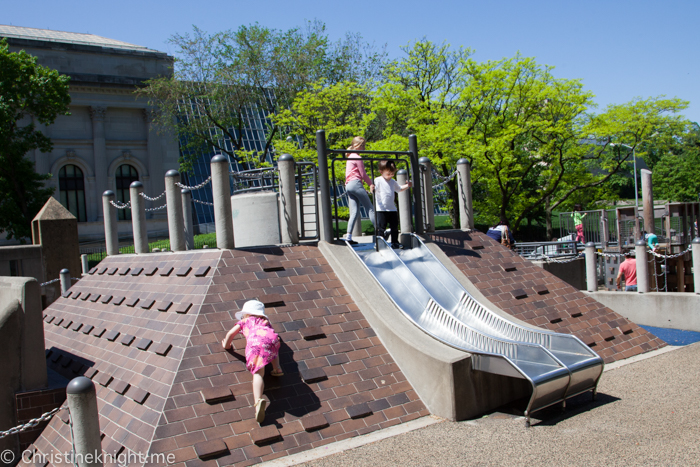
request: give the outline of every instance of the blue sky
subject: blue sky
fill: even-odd
[[[172,34],[188,32],[194,24],[210,33],[256,22],[272,28],[285,29],[303,25],[305,20],[318,19],[326,23],[331,38],[338,39],[348,32],[359,32],[367,41],[386,46],[390,57],[401,57],[401,46],[420,38],[473,48],[477,60],[499,59],[517,54],[534,57],[540,63],[554,66],[556,77],[582,79],[586,88],[594,93],[601,109],[612,103],[624,103],[634,98],[664,95],[691,101],[684,115],[692,120],[700,122],[700,36],[697,32],[700,4],[698,0],[633,1],[625,0],[558,0],[444,1],[438,0],[366,1],[309,0],[149,1],[20,0],[3,2],[0,12],[0,23],[75,32],[86,32],[141,45],[170,53],[175,51],[166,41]]]

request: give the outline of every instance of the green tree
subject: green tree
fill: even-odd
[[[671,144],[665,145],[666,151],[661,155],[658,147],[651,149],[659,158],[653,167],[653,176],[654,194],[657,198],[680,202],[688,202],[697,201],[700,191],[700,147],[700,125],[691,122],[687,127],[685,132],[672,140]]]
[[[174,35],[170,40],[178,49],[174,75],[151,80],[145,88],[140,90],[159,111],[156,118],[161,127],[175,129],[182,140],[185,157],[180,162],[185,170],[203,153],[213,150],[227,154],[234,159],[255,166],[263,162],[269,153],[276,138],[284,140],[271,116],[290,107],[300,92],[309,91],[322,79],[328,86],[346,80],[363,83],[376,75],[383,60],[384,52],[377,52],[356,34],[349,34],[342,40],[333,43],[328,37],[323,22],[308,22],[306,29],[275,30],[256,24],[210,35],[197,28],[190,34]],[[246,114],[256,112],[270,123],[266,128],[254,129],[265,133],[266,146],[260,151],[245,152],[244,146]]]
[[[68,91],[68,77],[60,75],[57,71],[38,65],[36,58],[22,51],[16,53],[10,52],[6,40],[1,40],[0,45],[0,168],[0,232],[7,232],[7,237],[22,240],[31,236],[31,221],[52,193],[54,189],[45,188],[43,182],[52,176],[37,174],[33,163],[24,156],[29,151],[38,149],[44,153],[52,150],[52,141],[36,129],[35,123],[46,125],[53,123],[57,115],[69,115],[70,97]]]

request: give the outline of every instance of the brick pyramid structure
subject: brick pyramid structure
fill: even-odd
[[[480,291],[485,297],[502,310],[527,323],[557,332],[575,335],[595,351],[608,363],[663,347],[666,343],[560,279],[506,248],[486,235],[477,231],[465,232],[461,231],[441,231],[430,235],[430,239],[444,251],[461,271]]]
[[[141,255],[123,255],[106,258],[44,312],[47,366],[69,379],[83,374],[96,384],[103,451],[116,457],[137,454],[170,454],[176,465],[250,465],[345,439],[428,415],[425,407],[314,244],[303,246],[229,250],[207,250]],[[236,337],[233,351],[224,351],[220,344],[227,330],[235,324],[234,314],[251,297],[264,301],[273,326],[282,337],[281,362],[285,375],[280,378],[266,376],[265,394],[270,400],[265,421],[259,427],[254,418],[251,374],[245,369],[244,338]],[[69,414],[65,408],[55,416],[29,450],[45,454],[71,452]],[[48,463],[35,454],[29,462],[44,467]],[[139,465],[144,462],[130,461],[128,465]]]

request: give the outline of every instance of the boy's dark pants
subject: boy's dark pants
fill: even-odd
[[[390,226],[391,232],[391,243],[398,243],[398,231],[399,217],[397,211],[377,211],[377,226],[379,234],[383,236],[383,232],[385,231],[387,224]]]

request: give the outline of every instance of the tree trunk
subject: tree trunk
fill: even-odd
[[[546,233],[547,241],[553,240],[552,212],[552,208],[550,207],[551,203],[550,197],[546,197],[545,202],[545,211],[546,229]]]

